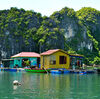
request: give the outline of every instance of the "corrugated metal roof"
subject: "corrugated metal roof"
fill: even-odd
[[[11,58],[20,57],[40,57],[40,54],[33,52],[22,52],[13,56],[11,56]]]
[[[40,54],[41,55],[50,55],[58,51],[61,51],[67,54],[69,54],[67,52],[60,49],[51,49],[53,50],[49,50]]]
[[[61,49],[52,49],[54,50],[49,50],[40,54],[41,55],[49,55],[54,53],[60,50]]]

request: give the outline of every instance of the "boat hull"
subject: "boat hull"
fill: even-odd
[[[26,72],[39,73],[47,73],[51,71],[47,69],[48,70],[40,69],[25,69]]]

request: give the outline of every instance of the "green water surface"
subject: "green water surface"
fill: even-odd
[[[37,74],[33,73],[21,72],[0,72],[0,99],[100,99],[100,75],[98,74],[88,74],[84,75],[74,74],[63,74],[59,75],[55,74],[56,75],[48,74],[41,74],[43,73]],[[18,80],[23,85],[19,86],[15,86],[11,83],[15,80]]]

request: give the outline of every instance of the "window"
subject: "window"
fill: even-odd
[[[52,65],[56,64],[56,56],[52,55],[50,57],[50,65]]]
[[[59,64],[66,64],[66,56],[59,56]]]

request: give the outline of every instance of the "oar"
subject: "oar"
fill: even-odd
[[[44,68],[48,75],[49,72]]]

